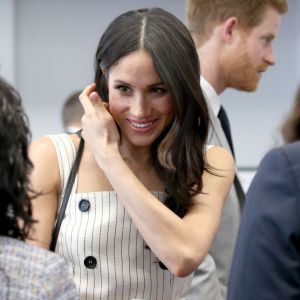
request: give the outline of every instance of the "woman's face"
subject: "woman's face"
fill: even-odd
[[[149,146],[153,143],[174,118],[175,110],[174,102],[170,92],[162,81],[153,64],[152,59],[149,54],[143,50],[138,50],[122,58],[109,69],[108,78],[109,100],[109,107],[110,111],[120,128],[122,139],[126,139],[133,145],[142,147]]]

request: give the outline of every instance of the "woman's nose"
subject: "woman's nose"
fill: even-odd
[[[148,117],[151,112],[151,108],[149,103],[144,95],[136,95],[133,99],[133,100],[131,104],[130,113],[131,111],[132,116],[138,119],[142,119],[146,117]]]

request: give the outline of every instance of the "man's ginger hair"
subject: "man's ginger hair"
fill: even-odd
[[[288,8],[287,0],[187,0],[186,3],[187,21],[187,25],[195,41],[197,47],[201,46],[210,36],[215,26],[223,22],[230,17],[237,17],[241,26],[246,30],[249,30],[260,23],[267,8],[272,7],[277,10],[280,14],[284,14]]]

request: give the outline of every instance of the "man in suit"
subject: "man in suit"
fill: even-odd
[[[285,300],[300,299],[300,142],[295,142],[270,151],[262,161],[248,191],[246,203],[242,218],[232,265],[228,294],[228,300],[257,300],[272,299]]]
[[[207,100],[211,118],[212,128],[211,138],[208,143],[222,146],[234,152],[228,117],[220,102],[219,95],[228,87],[248,92],[255,91],[263,72],[270,66],[275,64],[275,58],[272,47],[272,43],[277,33],[281,19],[281,15],[287,11],[287,0],[187,0],[187,24],[195,42],[200,60],[201,78],[201,85]],[[224,206],[220,227],[208,256],[196,271],[187,300],[222,300],[226,299],[229,272],[239,224],[241,211],[244,200],[244,194],[237,176]]]

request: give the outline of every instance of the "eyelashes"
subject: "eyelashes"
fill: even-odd
[[[124,85],[118,85],[114,88],[117,90],[121,93],[124,94],[129,93],[130,89],[128,86]]]
[[[125,95],[130,95],[134,93],[133,89],[131,87],[124,85],[116,85],[114,88],[120,92],[120,94]],[[151,87],[150,89],[149,87],[148,93],[151,94],[157,95],[159,96],[164,95],[169,92],[166,89],[162,87]]]

